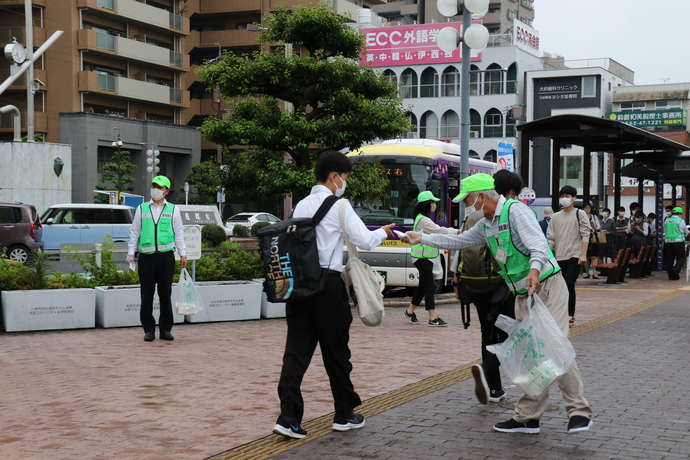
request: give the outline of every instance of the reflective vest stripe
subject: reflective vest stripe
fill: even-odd
[[[439,249],[431,246],[425,246],[421,244],[417,244],[412,246],[410,254],[413,257],[420,258],[431,259],[435,258],[439,256]],[[419,232],[418,226],[418,222],[425,216],[423,214],[419,214],[416,218],[414,224],[413,231]]]
[[[172,222],[174,207],[173,203],[167,203],[162,211],[158,222],[154,221],[149,202],[141,204],[141,231],[138,244],[138,251],[145,254],[149,254],[157,252],[166,252],[176,250],[175,237]]]

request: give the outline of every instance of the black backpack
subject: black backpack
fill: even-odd
[[[324,289],[325,277],[319,263],[319,250],[317,246],[316,227],[339,198],[332,195],[326,198],[316,213],[312,218],[289,218],[278,223],[263,227],[257,231],[261,257],[264,262],[264,270],[265,276],[264,289],[270,302],[297,302],[305,300],[320,292]]]

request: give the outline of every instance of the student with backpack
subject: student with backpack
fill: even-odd
[[[300,387],[303,378],[308,368],[317,344],[319,344],[334,399],[335,414],[332,428],[336,431],[345,431],[363,427],[365,422],[363,415],[354,413],[354,409],[362,403],[349,377],[353,367],[350,361],[351,353],[348,344],[352,315],[345,286],[341,276],[343,268],[343,234],[338,212],[338,206],[333,204],[315,228],[318,247],[318,258],[325,280],[323,289],[307,299],[294,302],[286,302],[287,335],[282,367],[278,388],[280,403],[280,414],[272,432],[291,438],[303,438],[308,433],[300,427],[305,409]],[[344,193],[348,177],[353,168],[351,160],[342,153],[328,150],[319,154],[315,166],[316,184],[309,195],[297,204],[293,214],[294,219],[314,216],[325,200],[334,195],[339,198]],[[371,250],[393,235],[391,229],[395,224],[390,224],[373,231],[369,231],[348,202],[345,206],[345,227],[348,240],[363,250]]]

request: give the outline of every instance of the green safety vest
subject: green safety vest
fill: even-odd
[[[439,256],[439,249],[429,246],[425,246],[420,243],[412,246],[410,254],[414,257],[419,258],[431,259],[435,258]],[[413,231],[419,232],[418,227],[418,222],[425,216],[422,214],[418,214],[415,220]]]
[[[526,294],[528,290],[526,286],[525,279],[530,271],[530,254],[524,254],[517,249],[513,243],[510,230],[509,215],[509,208],[514,203],[519,203],[519,201],[512,199],[507,199],[503,207],[499,220],[498,231],[496,235],[489,235],[490,225],[485,224],[485,230],[487,234],[487,241],[496,261],[500,268],[499,274],[501,275],[512,291],[516,294]],[[539,281],[541,282],[553,274],[560,271],[560,267],[556,261],[551,251],[547,246],[549,268],[540,274]],[[497,251],[499,247],[503,248],[506,252],[506,260],[505,264],[500,262],[496,257]]]
[[[677,216],[670,216],[664,223],[664,241],[667,243],[685,242],[685,235],[680,231],[679,226],[680,222],[682,222],[681,218]]]
[[[157,223],[155,222],[150,208],[150,202],[141,203],[141,231],[139,239],[138,250],[140,253],[149,254],[157,252],[166,252],[175,250],[175,236],[172,223],[174,206],[171,202],[166,204]]]

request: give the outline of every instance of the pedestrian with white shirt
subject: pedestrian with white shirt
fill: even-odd
[[[160,305],[159,326],[160,339],[170,341],[174,340],[171,330],[174,322],[171,297],[173,275],[175,267],[174,250],[178,251],[182,269],[187,265],[184,238],[184,229],[180,212],[178,207],[166,201],[165,197],[170,191],[170,180],[164,176],[157,176],[152,180],[151,201],[143,203],[137,207],[131,228],[126,261],[131,266],[134,262],[135,251],[139,253],[138,262],[138,272],[140,280],[141,301],[140,318],[145,333],[144,340],[148,342],[155,340],[156,319],[153,314],[153,298],[157,287]]]
[[[569,323],[572,327],[575,322],[576,293],[575,286],[583,265],[587,260],[587,254],[591,231],[590,220],[585,212],[574,207],[577,191],[573,186],[565,185],[559,192],[559,202],[563,209],[552,216],[548,240],[548,245],[551,250],[555,249],[556,257],[569,292],[568,313],[570,317]]]
[[[278,388],[280,403],[280,414],[273,429],[273,433],[292,438],[303,438],[308,433],[300,427],[304,413],[304,403],[301,391],[301,383],[310,363],[317,344],[319,344],[325,369],[329,379],[334,401],[334,418],[332,430],[343,431],[360,428],[366,423],[363,415],[354,413],[354,409],[361,404],[361,399],[354,389],[350,376],[352,365],[350,361],[349,336],[352,314],[345,285],[342,278],[344,237],[339,218],[339,199],[331,208],[316,227],[316,232],[320,266],[326,279],[323,291],[303,301],[286,304],[287,335],[282,367]],[[294,218],[313,217],[326,198],[333,195],[340,197],[344,193],[348,177],[353,168],[351,160],[343,153],[328,150],[319,154],[315,166],[316,184],[309,195],[297,204],[293,213]],[[348,240],[362,250],[372,250],[388,238],[392,238],[392,223],[370,232],[350,204],[346,202],[344,225]]]
[[[409,232],[400,240],[410,244],[423,244],[445,249],[463,249],[487,243],[500,269],[500,274],[515,296],[515,316],[521,322],[530,307],[527,299],[532,295],[538,295],[563,333],[567,336],[569,332],[567,314],[568,292],[558,264],[549,248],[532,210],[520,201],[506,198],[496,192],[493,178],[487,174],[477,173],[461,180],[460,193],[453,201],[463,201],[467,208],[473,205],[483,210],[484,217],[471,228],[459,235],[427,234],[419,232]],[[569,418],[567,433],[574,433],[589,430],[592,425],[592,410],[584,396],[583,384],[577,364],[574,360],[566,373],[557,380]],[[536,434],[540,432],[540,420],[548,405],[549,393],[547,388],[541,395],[535,398],[524,394],[519,400],[515,408],[516,415],[509,420],[495,424],[494,429],[499,432]]]
[[[418,285],[414,293],[409,307],[404,313],[405,317],[409,319],[412,324],[420,324],[414,312],[424,298],[425,308],[429,316],[428,325],[432,326],[443,327],[449,324],[437,316],[434,297],[435,291],[435,282],[433,272],[434,263],[439,263],[439,249],[419,244],[412,246],[410,253],[414,264],[418,271]],[[457,229],[438,226],[430,217],[430,213],[435,212],[437,207],[436,202],[440,201],[430,190],[419,193],[414,211],[415,218],[414,231],[429,234],[435,233],[452,234],[457,234]]]

